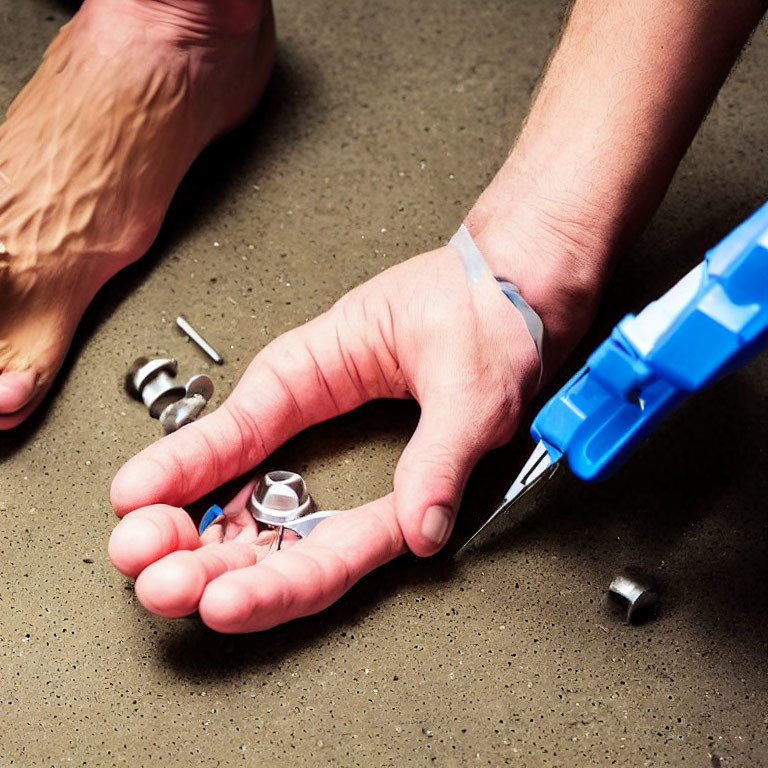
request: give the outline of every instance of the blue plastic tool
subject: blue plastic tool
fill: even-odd
[[[604,479],[623,464],[638,445],[664,417],[690,395],[747,363],[768,345],[768,207],[767,203],[706,254],[705,260],[685,276],[673,288],[636,315],[627,315],[600,346],[591,354],[586,363],[536,415],[530,432],[538,444],[529,461],[483,528],[537,482],[550,476],[564,455],[574,474],[585,480]]]
[[[207,510],[201,519],[198,531],[200,535],[204,532],[211,523],[218,517],[223,514],[223,509],[218,505],[214,504]]]

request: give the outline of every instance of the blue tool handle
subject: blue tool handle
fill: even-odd
[[[536,441],[542,441],[554,462],[565,455],[574,474],[587,481],[607,477],[625,462],[637,446],[666,415],[690,395],[748,362],[768,345],[768,207],[767,203],[707,253],[705,259],[669,291],[637,315],[627,315],[589,358],[586,363],[538,413],[530,431]]]

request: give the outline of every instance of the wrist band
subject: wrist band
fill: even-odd
[[[503,277],[493,276],[488,265],[465,225],[463,223],[448,243],[458,254],[462,261],[469,281],[476,284],[480,282],[485,273],[492,275],[503,293],[515,307],[521,315],[532,338],[539,360],[539,384],[543,374],[543,324],[540,317],[524,299],[518,287]]]

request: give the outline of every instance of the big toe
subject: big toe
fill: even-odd
[[[0,414],[12,414],[22,409],[33,397],[35,390],[36,377],[34,371],[30,369],[22,372],[7,371],[0,374]]]

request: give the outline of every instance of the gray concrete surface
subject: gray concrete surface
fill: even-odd
[[[114,522],[107,498],[109,479],[126,458],[158,436],[158,427],[120,388],[125,367],[139,354],[173,353],[186,371],[208,369],[199,354],[172,328],[172,316],[183,310],[223,348],[228,364],[212,371],[220,401],[264,342],[326,308],[344,291],[395,262],[445,241],[504,156],[525,111],[538,73],[558,32],[560,3],[531,1],[277,1],[281,61],[262,110],[246,127],[209,150],[189,174],[152,254],[109,284],[86,315],[68,362],[46,407],[26,425],[0,438],[0,766],[181,766],[291,765],[366,766],[755,766],[768,765],[768,710],[767,357],[728,380],[677,414],[619,475],[601,486],[584,487],[564,474],[528,504],[525,523],[502,522],[466,560],[399,561],[367,578],[327,612],[259,635],[222,638],[193,619],[166,621],[146,614],[105,556],[106,543]],[[616,275],[582,356],[624,312],[638,309],[701,258],[703,251],[768,197],[766,158],[768,37],[761,29],[715,105],[653,223]],[[377,404],[295,439],[273,462],[304,471],[321,502],[346,507],[383,493],[416,414],[408,404]],[[69,10],[52,0],[0,0],[0,108],[8,105]],[[655,572],[664,586],[661,616],[653,623],[627,628],[604,600],[613,570],[631,562]],[[484,462],[471,483],[462,517],[464,531],[485,514],[531,445],[525,435]]]

